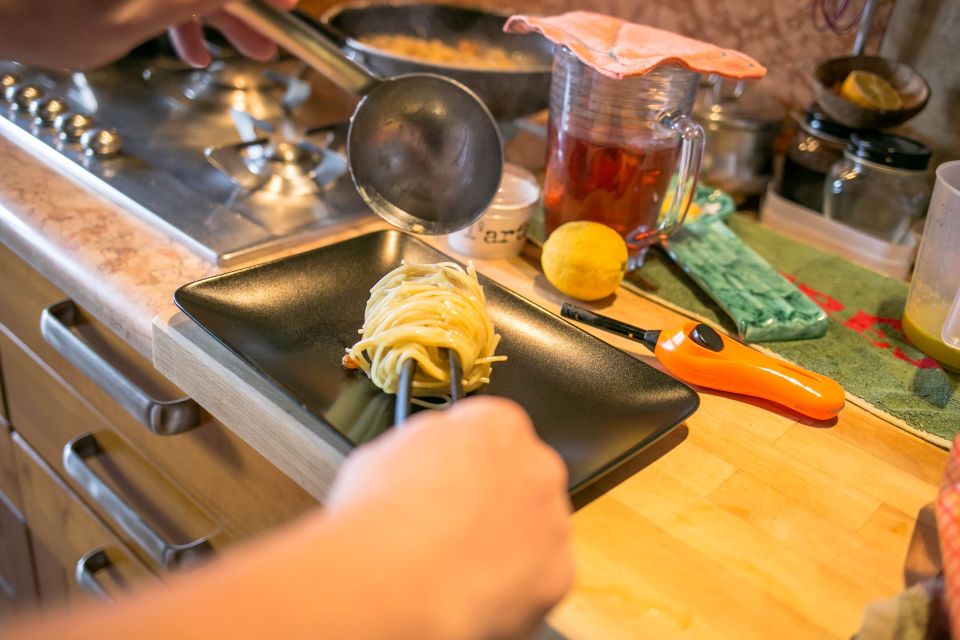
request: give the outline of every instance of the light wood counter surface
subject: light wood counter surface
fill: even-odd
[[[850,404],[832,425],[804,421],[767,403],[704,391],[700,409],[685,424],[640,457],[629,476],[573,515],[578,578],[574,592],[550,615],[553,626],[569,638],[848,638],[857,629],[865,605],[903,590],[906,565],[923,568],[925,554],[907,551],[931,542],[934,523],[927,507],[935,496],[947,453]],[[60,176],[0,137],[0,239],[142,351],[150,351],[157,335],[173,335],[178,319],[171,302],[175,286],[217,271],[145,224]],[[265,390],[229,358],[213,349],[203,357],[219,359],[221,371],[200,371],[196,380],[228,380],[249,405],[226,410],[213,392],[197,399],[233,429],[230,419],[255,415],[258,438],[240,424],[236,432],[316,495],[322,493],[333,467],[311,470],[312,449],[300,460],[279,459],[315,444],[324,449],[307,417],[296,412],[281,394]],[[548,286],[532,260],[477,262],[479,271],[556,313],[563,299]],[[622,290],[611,303],[597,308],[603,312],[648,327],[668,326],[681,316],[631,293]],[[604,334],[600,337],[652,363],[640,345]],[[324,243],[380,226],[374,221],[333,233]],[[159,368],[175,366],[177,341]],[[224,405],[235,396],[220,393]]]

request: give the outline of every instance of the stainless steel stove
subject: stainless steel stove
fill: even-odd
[[[166,54],[134,54],[109,67],[87,73],[48,72],[0,61],[0,131],[135,213],[173,235],[209,260],[224,265],[309,240],[328,226],[371,214],[357,194],[348,172],[343,149],[348,118],[356,101],[294,59],[285,59],[262,65],[225,52],[208,70],[192,70]]]

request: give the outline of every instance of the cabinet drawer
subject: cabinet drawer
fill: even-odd
[[[43,355],[43,340],[40,334],[39,317],[44,308],[67,297],[4,245],[0,243],[0,272],[4,283],[0,290],[0,322],[37,353]]]
[[[37,453],[146,562],[156,568],[170,568],[194,560],[212,547],[225,545],[230,538],[216,520],[116,432],[82,399],[55,378],[53,373],[0,329],[0,348],[6,361],[15,367],[18,375],[7,378],[11,418],[17,426],[17,432]],[[25,511],[29,512],[26,489],[21,487]]]
[[[199,503],[219,518],[230,532],[240,537],[267,530],[296,517],[317,504],[316,500],[227,428],[201,410],[199,426],[189,431],[169,436],[159,436],[151,432],[125,409],[64,358],[43,339],[39,329],[40,315],[46,306],[63,299],[63,295],[39,274],[0,244],[0,272],[12,274],[19,283],[12,289],[25,289],[24,295],[0,292],[0,321],[61,379],[94,407],[99,414],[155,465],[173,479]],[[182,396],[152,365],[101,324],[79,308],[74,332],[108,362],[135,383],[156,397],[170,399]]]
[[[34,450],[15,434],[15,453],[25,499],[26,515],[34,547],[38,549],[40,556],[57,563],[53,566],[46,566],[39,575],[41,603],[46,605],[61,598],[71,599],[90,594],[112,598],[116,597],[123,587],[149,578],[152,574],[130,551],[59,479]]]
[[[96,406],[102,401],[119,403],[139,416],[143,427],[163,431],[182,430],[198,423],[196,405],[184,397],[183,393],[154,370],[153,366],[121,339],[71,301],[37,272],[0,244],[0,273],[10,274],[0,295],[0,322],[30,350]]]

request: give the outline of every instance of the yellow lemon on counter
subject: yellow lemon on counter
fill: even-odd
[[[622,237],[610,227],[596,222],[578,221],[566,223],[555,230],[543,245],[541,263],[545,275],[549,282],[561,292],[576,299],[588,301],[601,299],[613,293],[619,285],[626,270],[628,255],[626,243]]]
[[[867,108],[882,110],[894,110],[902,108],[902,99],[895,89],[885,79],[878,75],[867,71],[855,70],[850,73],[843,82],[840,89],[840,96],[846,100]]]

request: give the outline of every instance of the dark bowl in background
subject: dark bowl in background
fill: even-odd
[[[814,72],[814,83],[817,100],[824,112],[836,121],[846,126],[861,129],[880,129],[895,126],[903,123],[920,113],[926,105],[930,95],[929,86],[921,75],[907,65],[890,59],[872,56],[850,56],[828,60],[820,64]],[[861,70],[871,72],[887,80],[902,98],[904,107],[894,110],[885,110],[866,108],[842,98],[834,89],[837,84],[842,83],[849,73],[855,70]]]

